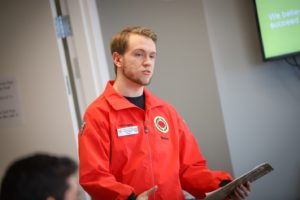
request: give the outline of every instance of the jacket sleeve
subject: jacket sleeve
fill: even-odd
[[[220,183],[224,180],[232,180],[232,177],[227,172],[219,171],[213,171],[209,169],[206,164],[206,161],[204,157],[201,153],[198,145],[194,137],[186,125],[180,117],[178,117],[178,121],[180,134],[180,141],[179,139],[180,145],[180,178],[183,189],[185,190],[194,196],[199,199],[203,199],[205,197],[205,193],[212,191],[220,187]]]
[[[103,113],[95,111],[91,112],[87,111],[84,117],[84,122],[78,135],[79,151],[79,177],[81,186],[87,191],[92,198],[94,200],[106,199],[123,200],[127,199],[134,190],[131,186],[123,184],[117,181],[113,175],[110,171],[110,134],[109,123],[107,120],[107,116]]]

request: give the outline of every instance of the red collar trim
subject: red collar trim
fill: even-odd
[[[112,107],[116,110],[120,110],[129,108],[136,107],[136,106],[131,103],[124,97],[113,88],[114,80],[110,80],[107,84],[104,93],[104,95],[106,99]],[[144,90],[145,98],[146,102],[145,103],[146,109],[151,109],[151,108],[163,105],[164,103],[162,100],[157,97],[153,95],[145,88]]]

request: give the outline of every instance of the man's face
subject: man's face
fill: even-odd
[[[153,75],[154,67],[156,56],[156,46],[152,39],[139,35],[135,34],[131,34],[129,38],[128,45],[124,55],[120,55],[119,64],[120,69],[117,73],[122,73],[123,77],[129,81],[135,84],[145,86],[150,84],[152,75]]]
[[[67,180],[67,182],[69,186],[69,187],[65,193],[64,198],[64,200],[77,200],[79,199],[78,195],[79,191],[78,183],[77,179],[73,176],[70,176]]]

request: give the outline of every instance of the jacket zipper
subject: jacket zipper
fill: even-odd
[[[148,124],[147,115],[146,113],[144,124],[144,130],[146,137],[147,142],[147,146],[149,154],[150,165],[149,163],[151,173],[152,185],[151,187],[153,187],[155,183],[154,173],[153,168],[153,161],[152,156],[151,147],[149,139],[149,131]],[[155,192],[153,195],[153,199],[155,200],[155,195],[156,197]]]

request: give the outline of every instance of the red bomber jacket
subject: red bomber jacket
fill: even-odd
[[[139,108],[131,103],[125,98],[115,91],[113,87],[113,81],[109,81],[104,92],[104,93],[93,102],[88,108],[84,116],[84,122],[78,135],[79,145],[79,159],[80,183],[85,190],[89,193],[94,200],[126,200],[133,191],[136,195],[157,185],[159,189],[148,199],[153,200],[184,200],[183,189],[200,199],[205,197],[205,193],[217,189],[222,180],[230,180],[231,176],[228,173],[220,171],[213,171],[207,168],[206,161],[200,151],[196,141],[191,132],[173,107],[169,104],[158,98],[145,89],[145,110]]]

